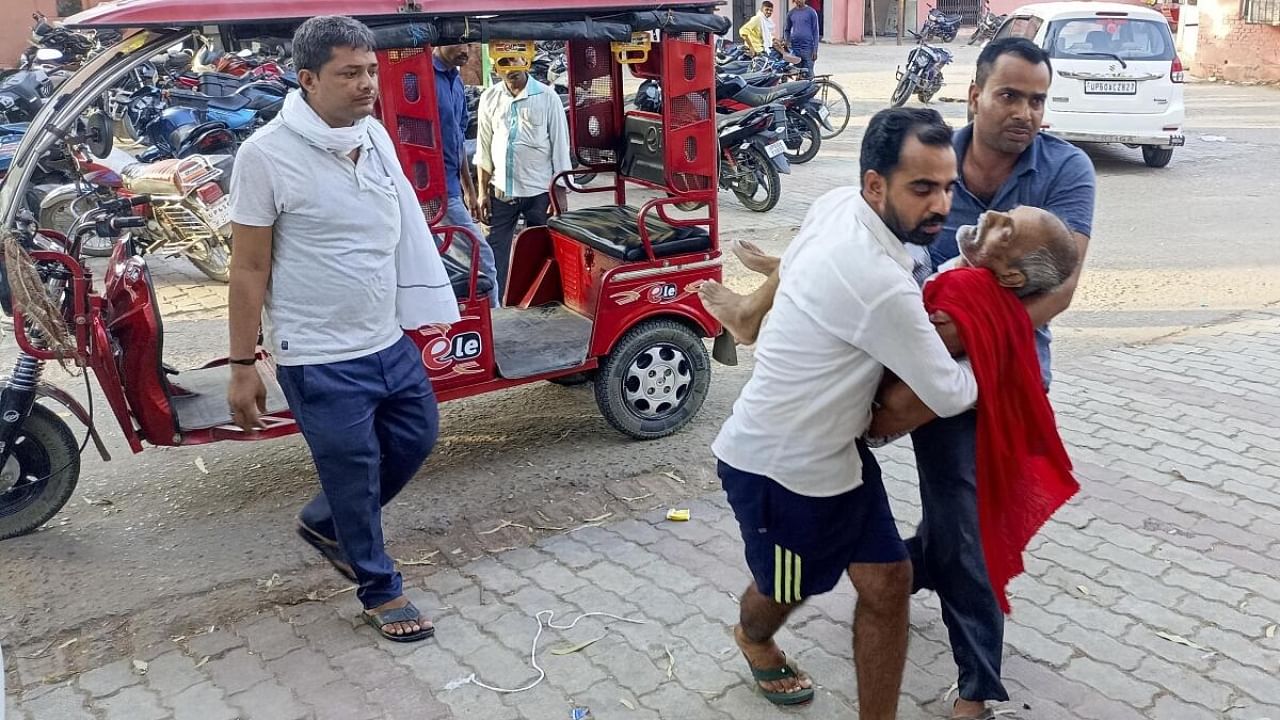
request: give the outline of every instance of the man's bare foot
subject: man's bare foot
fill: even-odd
[[[961,699],[957,699],[953,706],[952,720],[984,720],[989,717],[986,713],[986,707],[985,702]]]
[[[751,668],[758,670],[780,668],[787,662],[785,655],[772,639],[765,643],[753,643],[745,635],[741,627],[735,624],[734,633],[736,642]],[[757,682],[761,689],[770,693],[798,693],[813,687],[812,679],[802,673],[797,676],[775,681],[763,681]]]
[[[419,632],[420,630],[433,627],[432,623],[424,618],[420,618],[416,621],[388,623],[382,626],[383,631],[391,635],[409,635]],[[405,607],[409,604],[408,598],[403,595],[393,600],[369,610],[370,613],[380,613]]]
[[[756,245],[748,241],[739,240],[734,243],[733,252],[748,269],[763,275],[769,275],[776,271],[780,263],[780,258],[769,255]]]
[[[751,312],[746,296],[735,293],[716,281],[710,280],[701,284],[697,291],[706,310],[727,329],[739,344],[749,345],[755,342],[758,336],[762,319]]]

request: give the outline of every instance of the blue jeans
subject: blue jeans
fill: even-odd
[[[798,66],[809,71],[811,76],[814,71],[816,47],[811,47],[793,43],[791,50],[793,54],[800,58],[800,62]]]
[[[973,701],[1005,701],[1009,698],[1001,680],[1004,619],[988,577],[979,531],[976,486],[976,410],[955,417],[937,419],[912,433],[920,484],[923,515],[916,535],[906,541],[914,572],[913,592],[926,588],[937,592],[958,672],[959,697]]]
[[[360,582],[357,594],[366,609],[381,605],[402,595],[402,579],[384,548],[381,509],[399,493],[422,466],[437,440],[439,421],[437,401],[414,343],[406,336],[388,349],[358,359],[330,364],[278,367],[278,376],[292,412],[309,447],[318,472],[321,492],[303,508],[298,519],[316,532],[337,541]]]
[[[480,270],[494,282],[494,288],[491,294],[491,305],[495,308],[499,306],[499,290],[497,270],[494,252],[486,239],[486,235],[475,221],[461,196],[451,196],[448,200],[445,216],[443,221],[445,225],[460,227],[468,230],[480,241]],[[471,251],[469,240],[460,235],[454,235],[458,248],[469,255]]]

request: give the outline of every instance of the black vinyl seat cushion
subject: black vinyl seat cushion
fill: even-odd
[[[569,211],[548,219],[548,226],[551,230],[572,238],[610,256],[627,261],[641,261],[647,258],[638,225],[638,209],[628,206],[606,206]],[[645,219],[655,257],[663,257],[711,250],[711,239],[705,227],[676,227],[662,221],[653,214]]]
[[[470,269],[460,261],[445,252],[441,258],[450,280],[455,295],[460,301],[469,298],[470,286]],[[494,290],[494,281],[481,271],[477,279],[477,288],[479,296],[487,296]]]

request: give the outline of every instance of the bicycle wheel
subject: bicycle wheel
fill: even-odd
[[[822,139],[830,139],[839,135],[846,129],[851,118],[851,105],[847,96],[841,86],[829,79],[823,78],[816,81],[819,88],[818,98],[830,115],[825,119],[832,126],[832,130],[822,129]]]

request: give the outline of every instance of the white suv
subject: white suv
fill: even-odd
[[[1072,142],[1118,143],[1141,148],[1147,166],[1164,167],[1170,162],[1174,148],[1186,143],[1182,130],[1185,113],[1183,94],[1184,71],[1166,18],[1159,12],[1139,5],[1087,1],[1083,2],[1053,2],[1024,6],[1012,12],[995,37],[1026,37],[1045,49],[1052,59],[1053,77],[1043,121],[1043,130]]]

